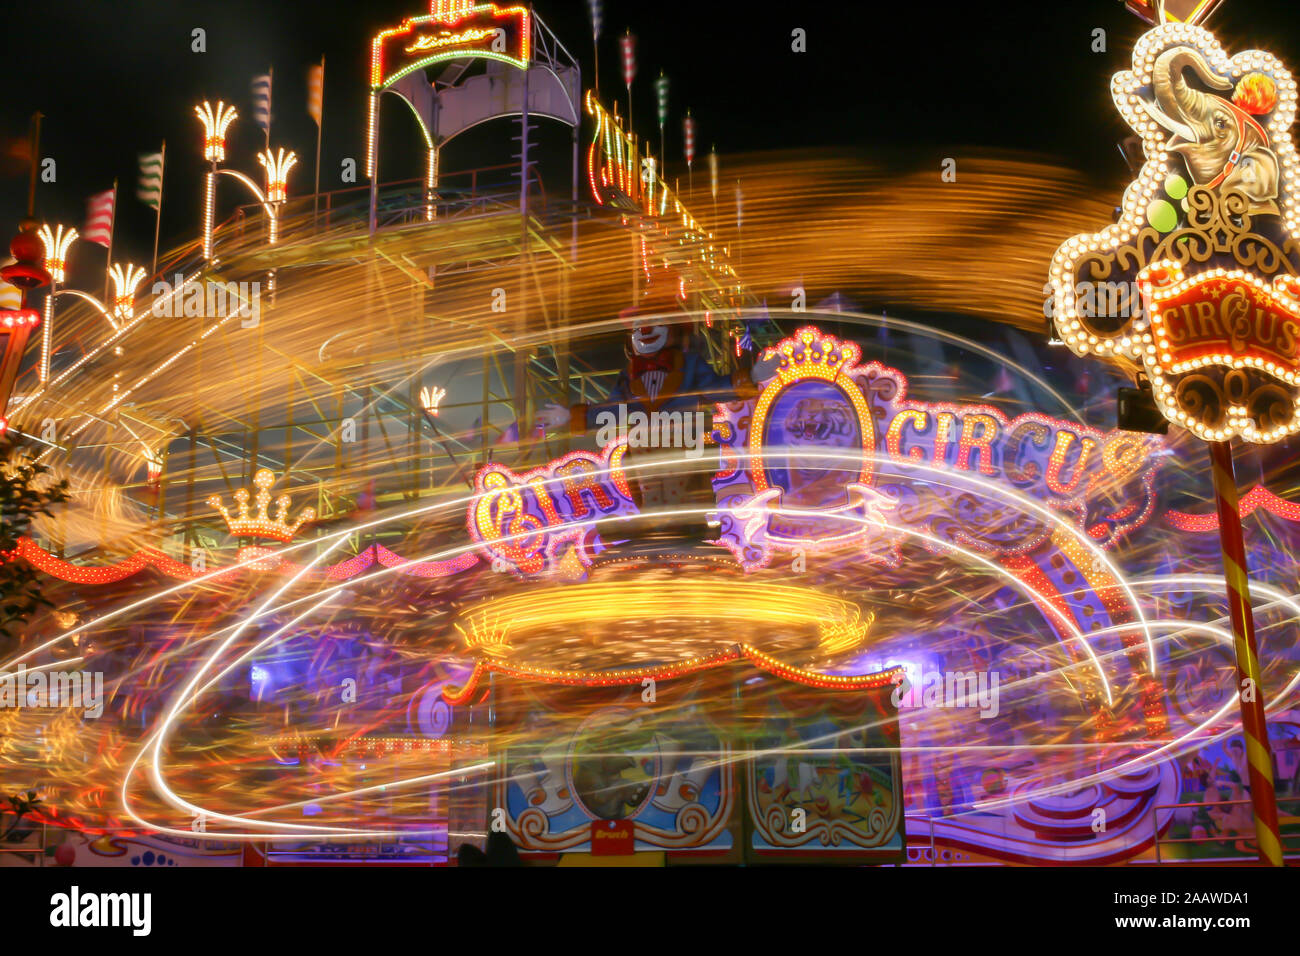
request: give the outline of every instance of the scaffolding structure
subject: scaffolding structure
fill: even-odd
[[[622,365],[610,321],[647,280],[652,262],[671,270],[711,328],[714,358],[728,360],[722,311],[745,303],[743,289],[725,257],[650,166],[645,177],[641,143],[582,89],[578,65],[536,14],[529,14],[527,55],[521,64],[471,51],[372,76],[370,183],[358,187],[290,197],[273,203],[252,184],[256,202],[236,207],[220,225],[211,222],[219,173],[243,174],[214,166],[205,185],[205,235],[161,258],[158,273],[140,284],[141,297],[112,329],[83,302],[65,307],[54,323],[52,364],[45,379],[20,381],[13,414],[20,429],[43,445],[42,459],[71,472],[96,516],[58,529],[43,544],[62,556],[96,562],[149,545],[188,563],[230,540],[207,499],[250,487],[256,471],[269,468],[297,504],[315,507],[318,529],[359,510],[471,489],[475,470],[494,458],[525,466],[566,452],[566,442],[531,427],[540,406],[600,400]],[[378,104],[388,94],[407,103],[430,147],[426,177],[379,183]],[[440,150],[452,137],[492,119],[517,123],[513,161],[453,172],[440,170]],[[572,129],[571,176],[558,190],[542,180],[529,130],[537,115],[562,122]],[[579,137],[584,114],[597,122],[588,153],[591,191],[579,189]],[[590,362],[572,354],[570,334],[581,327],[607,341]],[[212,289],[226,290],[225,308],[213,308]],[[376,534],[374,541],[407,533],[396,529]]]

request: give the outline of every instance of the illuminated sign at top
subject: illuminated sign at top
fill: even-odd
[[[434,3],[431,15],[408,18],[399,26],[379,33],[372,42],[371,73],[370,80],[372,88],[385,87],[411,72],[438,62],[467,57],[481,57],[500,60],[521,69],[527,69],[530,57],[531,15],[524,6],[499,7],[494,4],[444,3]]]
[[[419,34],[404,50],[408,55],[431,50],[443,50],[449,47],[462,48],[496,35],[499,28],[472,28],[457,32],[443,30],[435,34]]]

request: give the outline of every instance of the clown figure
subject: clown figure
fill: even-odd
[[[702,516],[694,513],[712,502],[709,478],[713,470],[703,459],[704,444],[712,430],[712,405],[756,396],[759,383],[774,374],[778,358],[754,364],[748,352],[742,352],[735,371],[720,375],[691,345],[691,326],[670,324],[678,299],[660,298],[623,311],[620,315],[627,332],[624,348],[627,363],[604,403],[566,407],[550,403],[538,414],[538,423],[549,430],[567,426],[576,435],[593,432],[598,444],[624,440],[629,446],[623,463],[639,510],[648,519],[619,527],[618,536],[645,537],[673,525],[703,525]],[[693,512],[678,516],[675,511]]]

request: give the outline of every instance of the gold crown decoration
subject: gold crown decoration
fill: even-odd
[[[256,513],[249,515],[249,490],[242,488],[233,493],[238,509],[238,516],[232,516],[217,494],[207,500],[209,505],[219,510],[232,535],[262,537],[288,543],[305,523],[314,520],[317,515],[312,507],[304,508],[292,525],[286,521],[291,496],[284,494],[275,499],[277,508],[274,521],[268,515],[268,506],[271,501],[270,489],[275,481],[274,473],[264,467],[255,473],[253,481],[258,490],[254,499],[257,509]]]
[[[812,327],[805,327],[796,331],[794,335],[765,351],[763,357],[778,356],[781,360],[777,373],[782,384],[809,377],[835,381],[843,371],[854,369],[861,357],[861,351],[855,343],[839,341]]]

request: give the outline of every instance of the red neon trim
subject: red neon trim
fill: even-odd
[[[1271,514],[1289,521],[1300,523],[1300,504],[1281,498],[1262,486],[1258,485],[1239,500],[1239,514],[1243,519],[1260,507]],[[1199,514],[1171,510],[1165,513],[1165,520],[1178,530],[1195,533],[1207,533],[1218,530],[1219,522],[1217,513]]]
[[[1240,161],[1242,148],[1245,144],[1247,123],[1259,134],[1263,141],[1263,147],[1268,148],[1270,144],[1268,135],[1261,125],[1251,116],[1233,102],[1224,101],[1232,110],[1237,120],[1238,132],[1237,144],[1221,173],[1207,185],[1210,189],[1220,185],[1234,169]]]
[[[42,548],[29,538],[20,538],[14,553],[42,572],[59,579],[77,584],[106,584],[118,582],[152,566],[168,577],[179,579],[195,579],[208,572],[201,572],[154,549],[142,549],[123,561],[113,564],[94,566],[77,565],[61,559]],[[402,575],[429,578],[446,577],[468,569],[479,563],[481,559],[471,551],[444,561],[411,561],[380,545],[372,545],[356,556],[306,575],[310,579],[345,580],[359,574],[377,563],[386,568],[395,568]],[[272,549],[258,549],[265,551],[267,558],[278,562],[274,569],[281,574],[296,573],[303,566],[278,559]],[[215,579],[240,571],[268,570],[251,564],[243,568],[232,567],[215,575]]]
[[[461,688],[443,687],[444,700],[453,706],[466,703],[473,695],[486,673],[499,673],[510,677],[556,685],[584,687],[606,687],[640,685],[644,679],[661,680],[685,676],[745,659],[762,672],[811,687],[847,691],[878,688],[892,685],[903,670],[897,667],[871,674],[849,677],[822,674],[787,665],[747,644],[738,644],[731,647],[700,658],[662,666],[655,670],[631,669],[596,673],[551,671],[529,666],[512,665],[502,661],[482,659],[476,662],[473,672]]]

